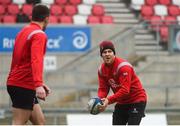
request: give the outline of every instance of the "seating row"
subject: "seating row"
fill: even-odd
[[[81,25],[90,24],[111,24],[113,23],[113,19],[112,16],[105,16],[107,15],[101,16],[96,16],[92,15],[86,16],[78,15],[70,16],[66,15],[60,16],[52,16],[54,15],[50,16],[49,21],[50,23],[55,24],[59,23],[62,24],[77,24]],[[17,16],[15,15],[8,15],[0,16],[0,22],[5,23],[16,23],[29,22],[30,20],[30,19],[27,15],[23,14],[18,14]]]
[[[151,17],[155,15],[163,17],[164,16],[171,16],[175,17],[180,16],[180,8],[178,6],[174,5],[172,5],[168,6],[168,8],[164,5],[153,5],[155,6],[142,5],[141,11],[141,15],[143,19],[148,20],[150,20],[150,16]]]
[[[93,15],[100,16],[104,15],[105,11],[104,13],[104,7],[102,5],[94,4],[93,6],[82,4],[77,6],[68,4],[69,5],[63,6],[61,6],[59,5],[54,4],[50,6],[51,14],[54,15],[63,15],[63,14],[67,15],[71,15],[71,16],[75,14],[79,13],[83,15],[88,15],[92,13]],[[6,14],[15,15],[21,12],[28,15],[31,15],[33,5],[31,4],[24,4],[19,8],[20,7],[16,4],[10,4],[7,6],[0,5],[0,15]]]
[[[171,25],[178,24],[176,23],[180,24],[180,0],[132,0],[131,3],[132,5],[130,6],[134,7],[133,9],[140,11],[141,19],[147,21],[150,25],[150,27],[148,27],[154,31],[159,32],[161,40],[161,42],[168,42],[169,38],[169,26]]]
[[[171,5],[175,5],[180,7],[180,0],[131,0],[131,7],[135,10],[141,10],[141,7],[144,5],[153,6],[159,4],[167,6]]]
[[[62,5],[69,4],[77,5],[81,3],[86,4],[95,4],[96,2],[96,0],[0,0],[0,4],[5,5],[13,3],[16,4],[20,5],[28,3],[29,4],[42,3],[50,5],[53,4],[58,4]]]

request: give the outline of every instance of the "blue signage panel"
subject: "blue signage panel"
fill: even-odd
[[[5,27],[0,27],[0,52],[12,52],[13,47],[14,45],[14,41],[17,33],[20,31],[21,27],[13,27],[3,26]]]
[[[91,32],[89,27],[64,27],[58,26],[56,27],[52,26],[48,26],[48,27],[46,31],[48,37],[47,48],[47,52],[84,52],[89,50],[91,46]],[[18,27],[10,26],[0,26],[0,52],[12,52],[15,38],[17,33],[21,30],[22,26],[16,26]]]

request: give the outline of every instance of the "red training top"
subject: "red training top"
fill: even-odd
[[[105,98],[106,96],[108,99],[110,104],[117,102],[119,104],[129,104],[141,102],[146,102],[147,98],[146,93],[142,86],[142,85],[133,68],[131,64],[130,64],[126,61],[120,58],[116,57],[112,65],[109,66],[103,63],[100,67],[98,71],[99,86],[98,91],[98,96],[101,98]],[[113,95],[107,97],[108,94],[110,89],[111,88],[114,93]]]
[[[47,37],[45,33],[44,33],[39,25],[35,23],[30,23],[30,25],[26,26],[20,31],[16,37],[15,42],[12,59],[11,68],[7,81],[7,85],[9,85],[21,87],[29,89],[35,90],[36,87],[43,85],[43,77],[42,79],[43,73],[43,65],[44,55],[46,51],[46,47]]]

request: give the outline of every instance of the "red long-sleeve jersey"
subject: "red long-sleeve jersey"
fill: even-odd
[[[137,103],[142,101],[146,102],[147,100],[146,92],[145,91],[142,86],[142,85],[135,72],[131,64],[130,64],[126,61],[123,59],[116,57],[112,65],[109,66],[104,64],[104,63],[99,67],[98,74],[99,85],[98,92],[98,97],[103,98],[107,97],[110,104],[117,102],[119,104],[128,104]],[[114,93],[113,95],[106,97],[108,94],[111,88]]]
[[[46,51],[46,46],[47,38],[46,34],[42,31],[40,26],[38,24],[34,23],[30,23],[30,25],[26,26],[20,31],[16,37],[15,42],[12,58],[11,68],[9,74],[7,81],[7,85],[9,85],[21,87],[29,89],[35,90],[36,87],[43,85],[43,63],[44,55]]]

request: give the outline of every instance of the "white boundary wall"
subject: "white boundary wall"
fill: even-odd
[[[107,126],[112,125],[112,114],[101,114],[97,115],[83,114],[67,114],[67,125],[73,125],[71,126],[78,125],[87,125],[85,126],[89,125],[94,126],[92,125],[96,126],[100,125]],[[143,118],[140,125],[143,126],[150,126],[154,125],[159,126],[167,126],[167,122],[166,115],[165,113],[157,113],[153,114],[149,113],[145,115],[147,116]]]

